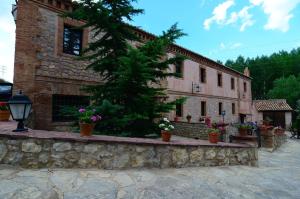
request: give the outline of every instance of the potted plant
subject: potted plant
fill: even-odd
[[[0,121],[8,121],[10,116],[10,113],[6,102],[0,102]]]
[[[91,136],[96,123],[101,120],[101,116],[97,115],[95,111],[95,109],[89,108],[81,108],[77,111],[79,112],[79,117],[80,135],[83,136]]]
[[[192,117],[189,113],[186,117],[186,118],[189,124],[191,121]]]
[[[272,119],[271,118],[267,116],[263,121],[263,125],[269,126],[272,121]]]
[[[174,122],[178,122],[179,121],[179,117],[177,116],[174,117]]]
[[[159,126],[159,127],[161,130],[161,136],[163,141],[168,142],[169,142],[171,138],[171,134],[170,131],[174,129],[174,127],[167,118],[163,118],[160,123]]]
[[[220,136],[219,129],[215,128],[211,128],[209,129],[208,130],[208,139],[210,143],[214,143],[214,144],[218,143],[219,139],[219,134]]]
[[[240,136],[247,136],[248,135],[248,131],[252,129],[252,126],[247,124],[240,124],[238,125],[237,126],[237,127],[239,131]]]

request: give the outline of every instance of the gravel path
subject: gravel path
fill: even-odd
[[[117,198],[136,199],[153,199],[162,198],[175,199],[224,198],[232,198],[241,199],[246,198],[253,199],[257,198],[264,199],[274,198],[283,199],[300,199],[300,141],[290,140],[286,144],[276,151],[271,154],[265,150],[260,150],[259,155],[259,167],[236,166],[232,167],[199,168],[152,170],[138,170],[116,171],[94,170],[26,170],[11,168],[3,165],[0,169],[0,199],[112,199]]]

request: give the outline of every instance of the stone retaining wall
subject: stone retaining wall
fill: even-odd
[[[171,124],[173,124],[175,128],[172,132],[172,134],[179,136],[191,138],[195,138],[203,140],[208,140],[208,129],[205,124],[200,123],[196,123],[178,122],[174,122]]]
[[[148,168],[161,168],[207,166],[236,165],[249,165],[253,166],[257,165],[257,149],[247,145],[223,143],[211,144],[206,141],[173,141],[168,143],[158,140],[135,138],[123,138],[104,136],[94,136],[87,138],[81,138],[78,134],[70,133],[42,131],[31,131],[27,133],[14,133],[10,131],[2,131],[0,128],[0,164],[5,164],[24,167],[22,168],[94,168],[109,169]]]
[[[270,151],[273,151],[280,147],[287,141],[287,135],[285,134],[278,134],[274,133],[274,128],[273,130],[269,130],[268,133],[262,134],[261,137],[262,147],[268,148],[272,150]]]

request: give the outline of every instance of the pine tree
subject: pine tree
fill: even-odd
[[[183,61],[184,57],[178,55],[172,58],[166,56],[167,49],[175,40],[184,35],[174,24],[167,32],[164,32],[161,36],[147,42],[139,47],[135,48],[129,45],[129,41],[139,41],[132,27],[123,22],[124,18],[130,21],[134,15],[144,12],[140,9],[136,9],[130,4],[135,0],[104,0],[95,2],[91,0],[82,0],[74,11],[66,16],[81,20],[85,20],[86,24],[82,27],[88,27],[92,28],[94,38],[98,38],[93,41],[89,44],[88,48],[83,51],[82,59],[90,62],[89,68],[100,74],[104,79],[104,84],[88,87],[88,90],[91,94],[96,104],[99,104],[98,111],[103,115],[103,121],[96,128],[103,132],[113,134],[121,134],[125,136],[143,136],[148,133],[152,133],[157,129],[154,120],[163,114],[168,112],[174,108],[175,103],[180,103],[183,99],[172,102],[166,102],[162,100],[167,98],[164,88],[160,86],[161,81],[169,76],[176,76],[176,74],[168,72],[169,65],[178,63]]]

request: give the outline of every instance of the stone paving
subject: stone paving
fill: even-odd
[[[286,144],[276,151],[272,153],[265,150],[259,150],[259,167],[250,167],[244,166],[199,168],[138,170],[115,171],[99,170],[25,170],[3,166],[0,169],[0,199],[116,199],[155,199],[160,198],[173,199],[224,198],[233,198],[240,199],[247,198],[251,199],[260,198],[296,199],[300,198],[300,141],[290,140]]]

